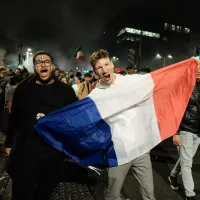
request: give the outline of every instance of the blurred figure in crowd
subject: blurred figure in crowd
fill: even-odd
[[[5,107],[7,107],[9,113],[11,113],[12,101],[15,89],[16,88],[18,83],[19,83],[17,79],[15,78],[17,77],[11,77],[9,82],[6,86],[5,91]]]
[[[60,70],[60,75],[61,77],[64,76],[64,71],[62,70]]]
[[[63,76],[62,78],[61,76],[61,82],[65,83],[66,85],[67,83],[67,78]]]
[[[15,72],[15,76],[18,82],[21,82],[23,79],[21,72],[21,69],[20,68],[16,68],[14,72]]]
[[[79,87],[82,81],[82,80],[81,76],[83,75],[79,76],[76,75],[75,79],[75,83],[77,84],[73,84],[72,87],[74,90],[76,94],[77,97],[78,95]]]
[[[74,79],[74,74],[73,70],[70,70],[68,73],[67,77],[67,81],[69,86],[72,86],[75,80]]]
[[[125,69],[127,70],[127,74],[130,75],[134,74],[134,70],[132,66],[129,66]]]
[[[60,75],[60,71],[57,67],[54,72],[54,76],[57,80],[58,79]]]
[[[85,75],[84,73],[84,82],[82,82],[79,86],[78,92],[77,96],[79,100],[80,100],[88,96],[92,90],[91,88],[91,84],[90,82],[92,78],[92,75],[90,73],[86,73]]]

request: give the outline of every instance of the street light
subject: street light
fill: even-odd
[[[170,59],[174,58],[170,55],[168,55],[168,58]]]
[[[166,63],[166,57],[163,57],[163,67],[165,67]],[[158,55],[157,53],[156,58],[161,59],[162,57],[159,53]],[[167,57],[167,58],[172,59],[173,58],[172,55],[168,54]]]
[[[156,58],[160,58],[158,59],[162,58],[160,54],[158,54],[157,53]]]
[[[113,58],[112,56],[112,60],[115,61],[113,62],[118,61],[118,58],[114,56]]]
[[[28,52],[31,52],[31,50],[32,49],[28,48]]]

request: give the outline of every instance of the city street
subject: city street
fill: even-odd
[[[171,138],[158,145],[151,153],[153,160],[152,162],[153,166],[154,177],[155,189],[155,195],[157,200],[181,200],[185,199],[184,197],[184,193],[182,189],[177,192],[173,191],[169,185],[168,180],[168,176],[177,158],[177,152],[176,147],[172,144],[172,140]],[[135,179],[130,170],[125,181],[123,188],[122,194],[124,199],[137,200],[141,200],[140,194],[138,189],[138,185]],[[200,199],[200,151],[199,149],[194,159],[193,171],[193,175],[195,183],[196,199]],[[2,180],[2,177],[0,177],[0,199],[5,200],[10,200],[9,196],[10,184],[8,184],[8,181]],[[1,171],[2,169],[2,163],[0,165],[1,169],[0,170],[0,175],[2,175]],[[182,185],[181,177],[179,177],[179,181]],[[0,157],[2,161],[2,157]]]
[[[169,185],[168,180],[168,176],[176,161],[177,157],[178,156],[176,147],[172,144],[172,140],[171,138],[158,145],[156,148],[151,154],[154,156],[158,156],[159,157],[152,162],[153,166],[154,178],[155,191],[155,195],[157,200],[181,200],[185,199],[184,192],[182,189],[181,190],[177,192],[173,191]],[[137,187],[137,183],[130,171],[127,177],[123,188],[125,192],[131,200],[141,200],[140,196],[139,191]],[[195,184],[196,200],[200,199],[200,149],[199,149],[194,159],[193,170],[193,175]],[[182,181],[181,177],[178,178],[180,184],[181,182],[181,189],[182,187]]]

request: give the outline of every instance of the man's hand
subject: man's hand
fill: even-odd
[[[40,118],[45,116],[46,115],[42,113],[38,113],[36,116],[37,121],[39,118]]]
[[[173,143],[178,146],[181,146],[181,139],[180,135],[174,135],[173,138]]]
[[[7,156],[9,156],[11,151],[11,148],[6,148],[5,151]]]

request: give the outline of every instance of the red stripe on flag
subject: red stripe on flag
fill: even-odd
[[[197,61],[193,58],[186,60],[161,69],[151,73],[153,79],[155,84],[153,93],[154,103],[158,124],[160,132],[161,138],[163,140],[176,134],[188,103],[192,92],[195,85],[198,68]]]

